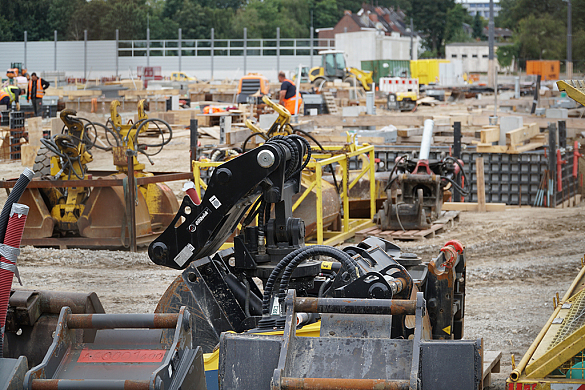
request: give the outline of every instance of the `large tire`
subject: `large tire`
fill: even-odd
[[[33,171],[35,172],[34,177],[47,177],[51,175],[51,163],[50,161],[52,156],[55,156],[55,153],[49,150],[46,146],[42,145],[37,153],[33,167]]]
[[[322,77],[317,77],[319,78],[314,79],[312,83],[313,87],[315,90],[320,92],[327,81],[326,79]]]

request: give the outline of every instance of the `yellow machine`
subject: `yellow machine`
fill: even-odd
[[[320,51],[322,62],[321,66],[312,68],[309,73],[310,82],[312,83],[320,90],[325,82],[340,79],[353,85],[360,85],[364,90],[369,91],[373,83],[372,72],[368,71],[363,71],[359,69],[351,67],[347,67],[344,52],[333,50]]]
[[[198,79],[184,72],[175,72],[171,73],[171,81],[187,81],[194,82],[198,81]]]
[[[90,122],[82,118],[74,118],[75,111],[68,109],[62,111],[61,118],[65,125],[63,133],[41,141],[43,145],[36,158],[34,169],[37,174],[53,183],[43,188],[28,188],[22,196],[21,202],[30,206],[29,221],[24,231],[23,240],[39,245],[44,245],[42,239],[60,237],[76,238],[79,245],[102,246],[127,246],[128,226],[126,201],[128,189],[127,182],[128,167],[126,153],[128,149],[148,156],[158,153],[170,140],[172,135],[169,124],[157,119],[148,119],[144,111],[144,100],[138,103],[139,120],[133,124],[123,124],[117,110],[120,103],[116,100],[110,105],[112,130],[106,126]],[[153,233],[167,226],[172,220],[178,208],[178,203],[174,194],[166,184],[154,181],[137,186],[135,215],[136,235],[140,242],[147,242]],[[87,165],[93,159],[89,150],[94,147],[112,151],[117,173],[111,176],[89,177]],[[145,145],[138,143],[138,135],[147,131],[152,126],[162,139],[158,144]],[[144,170],[145,166],[133,156],[134,178],[147,178],[155,176]],[[112,146],[99,146],[97,140],[98,129],[104,130],[106,139]],[[116,179],[124,184],[102,184],[107,179]]]
[[[246,126],[253,132],[252,136],[257,135],[261,136],[264,140],[277,135],[288,135],[292,134],[293,130],[290,124],[290,120],[291,114],[285,107],[272,101],[265,95],[261,100],[280,115],[271,126],[269,130],[264,130],[248,119],[245,122]]]
[[[560,79],[557,84],[559,91],[563,91],[567,93],[568,96],[580,104],[585,105],[585,82],[582,80],[568,80],[564,81]]]

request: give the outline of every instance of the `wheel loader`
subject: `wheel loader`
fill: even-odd
[[[328,81],[339,80],[350,83],[352,86],[357,85],[361,86],[366,91],[370,91],[372,86],[373,80],[372,76],[373,72],[365,71],[351,67],[347,67],[345,55],[344,51],[329,50],[320,52],[322,62],[321,66],[312,68],[309,72],[309,80],[318,90],[322,89],[324,83]]]
[[[55,135],[50,139],[41,139],[43,146],[38,152],[33,169],[42,180],[48,182],[47,188],[33,188],[25,190],[21,201],[31,208],[29,220],[24,232],[24,242],[53,237],[95,239],[96,246],[99,239],[113,239],[113,246],[126,247],[129,235],[126,217],[126,198],[127,186],[102,186],[89,184],[88,164],[94,159],[90,150],[94,147],[112,151],[116,174],[101,178],[126,180],[128,169],[126,150],[129,149],[143,154],[150,160],[149,154],[156,154],[169,142],[172,136],[169,125],[158,119],[148,119],[144,111],[144,100],[138,103],[139,120],[133,124],[123,124],[117,110],[120,103],[114,100],[111,105],[111,127],[74,117],[75,111],[68,109],[61,111],[61,118],[64,123],[62,134]],[[137,187],[136,214],[136,236],[145,238],[152,237],[153,232],[162,230],[172,219],[178,208],[178,203],[174,194],[164,183],[151,183]],[[139,143],[138,135],[146,131],[151,124],[163,136],[158,144],[146,145]],[[134,177],[150,177],[154,174],[145,171],[145,166],[132,156]],[[58,186],[59,181],[79,181],[75,186]],[[97,139],[101,132],[109,144],[100,145]],[[79,245],[90,245],[92,241],[84,240]],[[169,133],[167,138],[163,128]]]

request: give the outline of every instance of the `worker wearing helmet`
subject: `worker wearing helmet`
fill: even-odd
[[[20,110],[19,97],[22,91],[16,86],[7,86],[7,87],[0,89],[0,106],[6,105],[9,110],[11,107],[13,102],[17,103],[16,104],[16,110],[18,111]]]
[[[292,115],[296,115],[300,110],[302,102],[301,96],[293,82],[287,79],[286,79],[284,71],[280,71],[278,75],[278,79],[281,84],[279,99],[279,103],[285,107]]]

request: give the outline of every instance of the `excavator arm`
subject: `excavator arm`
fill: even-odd
[[[299,190],[301,164],[306,151],[305,145],[293,136],[269,141],[265,144],[233,159],[223,164],[214,171],[209,181],[207,189],[199,205],[187,195],[184,198],[178,213],[169,227],[149,246],[148,253],[154,263],[176,269],[185,269],[190,262],[214,254],[235,230],[238,224],[255,200],[262,195],[262,200],[270,204],[282,203]],[[291,167],[295,167],[295,172],[291,172]]]

